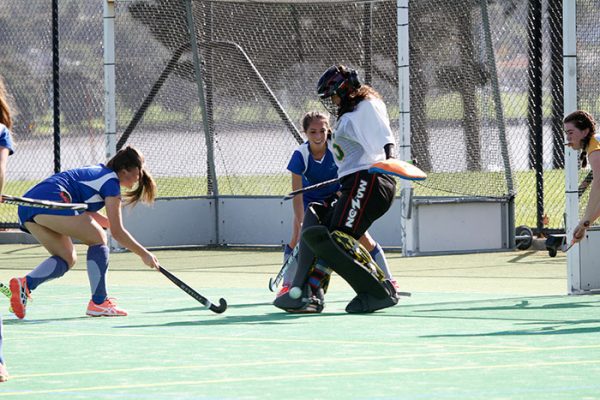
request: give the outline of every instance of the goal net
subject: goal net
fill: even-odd
[[[431,0],[409,1],[409,38],[398,37],[398,0],[115,0],[116,84],[117,140],[120,145],[135,145],[142,150],[159,185],[159,197],[219,195],[281,195],[290,191],[290,179],[286,169],[289,157],[303,137],[298,121],[307,110],[325,110],[316,98],[316,82],[323,71],[335,62],[358,69],[361,79],[383,94],[397,140],[401,139],[397,48],[407,39],[410,52],[410,121],[412,158],[430,177],[415,188],[416,195],[493,197],[515,196],[516,225],[537,226],[540,213],[548,214],[550,226],[561,228],[564,205],[564,153],[559,110],[561,69],[551,51],[553,42],[561,42],[560,0],[519,1]],[[19,110],[14,128],[18,149],[9,162],[6,193],[21,196],[30,185],[51,174],[59,152],[61,169],[105,161],[102,1],[94,0],[58,0],[59,64],[52,63],[53,38],[50,2],[3,2],[4,19],[0,29],[7,42],[0,48],[0,68]],[[580,41],[582,107],[596,108],[593,55],[597,40],[595,29],[588,22],[597,15],[591,1],[578,0],[580,34],[590,38]],[[60,144],[53,143],[53,73],[60,65]],[[0,210],[0,224],[15,223],[14,208],[7,206]],[[195,65],[188,27],[193,22],[200,63]],[[540,70],[532,69],[532,49],[541,49]],[[531,87],[543,89],[541,97],[530,96]],[[537,138],[532,135],[533,128],[543,130]],[[543,26],[536,34],[531,27],[539,23]],[[540,16],[531,10],[538,3]]]
[[[118,0],[116,34],[118,132],[124,132],[137,112],[144,116],[121,142],[137,146],[147,155],[155,173],[161,178],[161,195],[172,196],[214,193],[237,195],[272,195],[285,193],[290,187],[286,164],[293,150],[304,138],[298,121],[309,110],[324,110],[317,100],[315,88],[320,74],[330,65],[338,63],[357,69],[361,79],[381,93],[387,105],[394,132],[398,135],[398,43],[397,28],[397,1],[191,1],[189,11],[182,0]],[[496,71],[490,63],[491,42],[482,28],[482,9],[478,1],[442,2],[419,1],[410,3],[411,111],[412,155],[417,165],[429,173],[429,178],[416,194],[500,197],[512,195],[508,154],[497,115],[498,87],[491,78]],[[194,25],[201,63],[196,69],[188,29],[190,21]],[[205,114],[199,100],[199,89],[205,99]]]

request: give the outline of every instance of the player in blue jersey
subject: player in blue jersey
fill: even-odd
[[[126,316],[127,312],[117,307],[113,299],[108,297],[105,277],[108,269],[109,251],[105,229],[110,229],[113,238],[126,248],[138,255],[147,266],[156,269],[159,265],[157,258],[140,244],[135,239],[123,226],[121,211],[122,196],[125,204],[135,205],[139,201],[151,203],[156,195],[156,185],[152,177],[145,168],[143,155],[134,148],[128,146],[118,152],[106,165],[102,164],[69,170],[53,175],[35,186],[25,193],[26,197],[38,199],[64,202],[87,203],[88,211],[58,210],[19,206],[18,212],[21,229],[32,234],[52,255],[24,277],[14,278],[9,282],[12,293],[11,305],[18,318],[24,318],[26,310],[27,300],[33,290],[46,281],[60,277],[76,263],[76,254],[72,239],[76,239],[88,246],[87,257],[87,269],[92,295],[85,313],[90,316]],[[106,216],[97,212],[106,207]],[[121,194],[121,186],[129,189]]]
[[[337,178],[337,167],[331,151],[329,137],[331,132],[327,115],[314,111],[305,114],[301,120],[302,128],[308,140],[300,145],[293,153],[287,167],[292,175],[292,191],[296,190],[329,180]],[[289,243],[286,247],[286,255],[291,253],[298,241],[305,209],[312,202],[322,202],[334,196],[339,188],[337,183],[298,195],[293,198],[293,205],[294,215],[292,235]]]
[[[293,191],[338,177],[338,169],[333,155],[330,137],[331,133],[328,115],[315,111],[305,113],[301,121],[302,128],[307,138],[306,142],[300,145],[293,153],[287,168],[292,174],[292,187]],[[291,241],[286,245],[284,253],[284,263],[292,253],[299,240],[305,212],[309,204],[314,202],[329,205],[336,199],[340,185],[337,183],[314,190],[308,191],[293,198],[294,217]],[[388,266],[383,249],[373,240],[367,231],[359,240],[367,249],[389,279],[396,285]],[[280,296],[288,292],[296,271],[297,262],[291,262],[285,272],[282,287],[276,296]],[[311,281],[328,279],[328,268],[323,271],[315,270],[315,276],[311,277]]]
[[[14,153],[14,147],[10,130],[12,129],[12,122],[11,109],[8,103],[8,96],[3,79],[0,75],[0,193],[3,193],[8,156]],[[2,344],[3,340],[2,333],[2,319],[0,314],[0,383],[8,380],[9,375],[4,361]],[[2,202],[2,198],[0,196],[0,202]]]

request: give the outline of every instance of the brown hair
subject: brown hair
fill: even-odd
[[[8,129],[12,130],[13,122],[12,124],[11,109],[9,105],[9,97],[2,76],[0,76],[0,123],[5,125]]]
[[[349,81],[351,89],[346,96],[341,97],[341,103],[338,110],[338,118],[344,114],[353,111],[360,102],[368,98],[377,98],[381,99],[382,97],[377,91],[370,86],[359,82],[355,72],[354,75],[352,70],[342,65],[339,65],[338,67],[342,75]]]
[[[595,133],[596,129],[596,123],[592,115],[584,110],[578,110],[571,113],[564,118],[563,123],[571,123],[578,129],[582,131],[586,129],[589,129],[588,135],[582,140],[582,151],[580,156],[581,166],[586,168],[587,164],[587,152],[586,150],[592,137]]]
[[[331,129],[329,123],[329,117],[324,113],[317,111],[311,111],[304,114],[301,120],[301,126],[302,124],[303,133],[307,131],[311,123],[315,120],[325,120],[327,127],[327,134],[331,133]]]
[[[144,166],[144,158],[141,153],[130,145],[119,151],[108,162],[106,166],[116,172],[138,168],[140,169],[140,176],[138,184],[135,188],[129,191],[125,192],[124,196],[126,205],[134,205],[140,201],[147,203],[152,203],[156,197],[157,193],[157,187],[153,178]]]

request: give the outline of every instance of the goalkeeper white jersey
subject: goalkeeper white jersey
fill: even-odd
[[[385,160],[384,146],[389,143],[396,144],[391,130],[387,110],[383,100],[376,98],[369,98],[360,102],[353,111],[343,114],[337,122],[333,135],[334,158],[338,167],[338,174],[340,178],[360,170],[368,169],[374,163]]]

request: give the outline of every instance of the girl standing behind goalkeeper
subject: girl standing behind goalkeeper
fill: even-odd
[[[332,179],[337,178],[338,169],[334,159],[331,141],[331,129],[328,115],[317,111],[312,111],[305,114],[301,120],[301,126],[308,140],[299,146],[293,153],[288,164],[287,169],[292,173],[292,191],[294,191]],[[293,249],[298,243],[305,211],[311,202],[324,203],[329,203],[334,200],[340,187],[339,182],[322,188],[310,191],[297,195],[293,198],[293,209],[294,213],[292,235],[289,244],[285,245],[284,256],[284,262],[292,255]],[[360,243],[368,250],[375,261],[396,287],[397,285],[390,271],[382,247],[366,232],[360,239]],[[295,265],[285,271],[282,288],[277,296],[288,292],[296,270]]]
[[[105,277],[108,269],[109,253],[106,234],[103,228],[109,228],[114,239],[141,258],[144,264],[152,268],[157,268],[159,263],[156,257],[136,241],[123,225],[121,211],[121,185],[129,190],[124,193],[125,204],[135,205],[139,201],[152,202],[156,195],[156,185],[152,177],[145,168],[143,155],[132,147],[128,146],[118,152],[106,165],[102,164],[69,170],[53,175],[30,189],[24,196],[37,199],[65,202],[85,203],[89,206],[87,211],[47,209],[19,206],[18,212],[21,229],[32,234],[52,255],[24,277],[13,278],[10,282],[10,288],[12,292],[11,305],[16,316],[21,319],[25,317],[27,301],[31,292],[42,283],[63,276],[76,262],[76,254],[72,239],[77,239],[88,246],[87,257],[87,270],[91,288],[92,296],[88,304],[86,314],[90,316],[126,316],[127,312],[117,307],[116,303],[107,294]],[[106,216],[97,212],[106,206]]]

